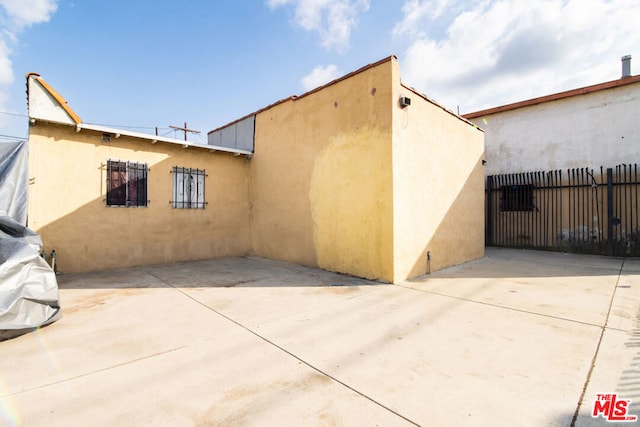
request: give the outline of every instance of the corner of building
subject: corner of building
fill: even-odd
[[[399,75],[394,78],[393,127],[393,223],[394,283],[478,258],[484,256],[484,172],[483,168],[484,142],[483,132],[473,124],[439,105],[424,95],[401,83]]]

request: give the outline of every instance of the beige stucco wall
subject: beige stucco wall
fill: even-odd
[[[108,143],[101,143],[101,133],[87,130],[76,132],[74,127],[50,124],[40,121],[30,128],[29,149],[30,184],[28,225],[42,236],[47,254],[54,248],[57,253],[57,266],[61,272],[77,272],[225,256],[246,255],[249,251],[249,212],[247,159],[224,153],[210,153],[207,149],[183,148],[179,145],[157,143],[123,136]],[[107,207],[105,201],[106,173],[104,169],[107,159],[115,159],[148,163],[148,208]],[[172,176],[170,172],[173,166],[206,169],[205,199],[208,203],[205,209],[173,209],[170,203],[172,192]]]
[[[101,132],[39,121],[30,130],[30,185],[29,226],[42,236],[47,253],[56,249],[58,269],[66,273],[140,265],[253,254],[373,279],[396,283],[427,272],[426,252],[431,252],[431,271],[481,257],[484,250],[484,207],[483,132],[401,85],[398,61],[392,57],[366,67],[339,80],[297,98],[286,100],[256,113],[254,156],[249,160],[229,154],[162,142],[153,145],[150,140],[122,135],[108,143],[101,142]],[[106,164],[108,159],[149,163],[148,188],[149,207],[143,208],[106,207]],[[206,210],[176,209],[171,208],[172,180],[171,169],[176,166],[206,169]],[[412,97],[412,105],[401,109],[398,100],[401,95]]]
[[[430,271],[434,271],[484,256],[484,172],[482,162],[484,150],[483,132],[410,90],[400,85],[399,69],[395,69],[394,81],[394,97],[397,101],[401,96],[411,97],[411,105],[402,109],[396,100],[393,110],[394,130],[393,134],[394,224],[394,281],[398,282],[427,272],[427,251],[431,254]]]
[[[308,265],[374,279],[393,281],[393,201],[391,160],[392,104],[391,76],[395,61],[389,60],[300,98],[283,102],[258,114],[256,118],[255,155],[251,161],[250,176],[252,207],[252,248],[256,255]]]

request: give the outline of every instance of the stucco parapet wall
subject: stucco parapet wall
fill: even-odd
[[[313,94],[330,86],[334,85],[351,77],[372,68],[390,61],[397,61],[397,55],[390,55],[390,56],[364,66],[358,69],[311,90],[300,95],[293,95],[279,100],[271,104],[214,129],[208,132],[208,134],[216,132],[233,125],[252,116],[259,114],[285,102],[298,100]],[[474,123],[464,117],[459,115],[448,109],[429,97],[413,88],[401,82],[402,87],[425,100],[473,127],[481,131],[484,131]]]
[[[269,105],[248,114],[212,130],[207,133],[210,134],[218,131],[233,125],[252,116],[257,115],[276,106],[289,101],[295,101],[308,96],[347,79],[353,76],[363,72],[369,69],[393,60],[397,60],[396,55],[390,55],[390,56],[375,62],[369,64],[320,86],[313,89],[300,95],[293,95],[279,100]]]
[[[411,87],[403,83],[401,83],[402,88],[408,90],[414,94],[420,97],[433,105],[441,109],[447,113],[466,123],[471,126],[484,133],[484,130],[471,121],[464,117],[459,115],[430,98],[426,95]]]
[[[640,82],[640,75],[626,77],[611,81],[598,84],[575,89],[544,96],[521,101],[487,109],[469,113],[462,116],[467,119],[473,119],[503,112],[536,105],[547,102],[549,102],[576,96],[584,95],[603,90],[612,89]]]

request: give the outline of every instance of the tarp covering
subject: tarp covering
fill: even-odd
[[[40,250],[42,243],[39,235],[7,216],[0,216],[0,340],[11,338],[57,320],[60,316],[59,298],[57,282],[54,271],[40,255]]]
[[[27,141],[18,141],[16,142],[0,142],[0,215],[6,215],[12,218],[20,224],[26,225],[27,217],[28,175],[28,162]]]

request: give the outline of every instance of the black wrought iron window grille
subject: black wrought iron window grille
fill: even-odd
[[[205,199],[205,181],[206,175],[204,170],[174,166],[172,170],[173,186],[173,193],[171,202],[173,208],[182,209],[204,209],[207,203]]]
[[[534,210],[534,189],[533,185],[527,184],[522,185],[510,185],[501,187],[501,211],[506,212],[525,212]]]
[[[147,192],[147,180],[148,168],[146,163],[127,162],[116,160],[107,160],[107,189],[106,206],[112,206],[135,207],[145,207],[148,205]]]

